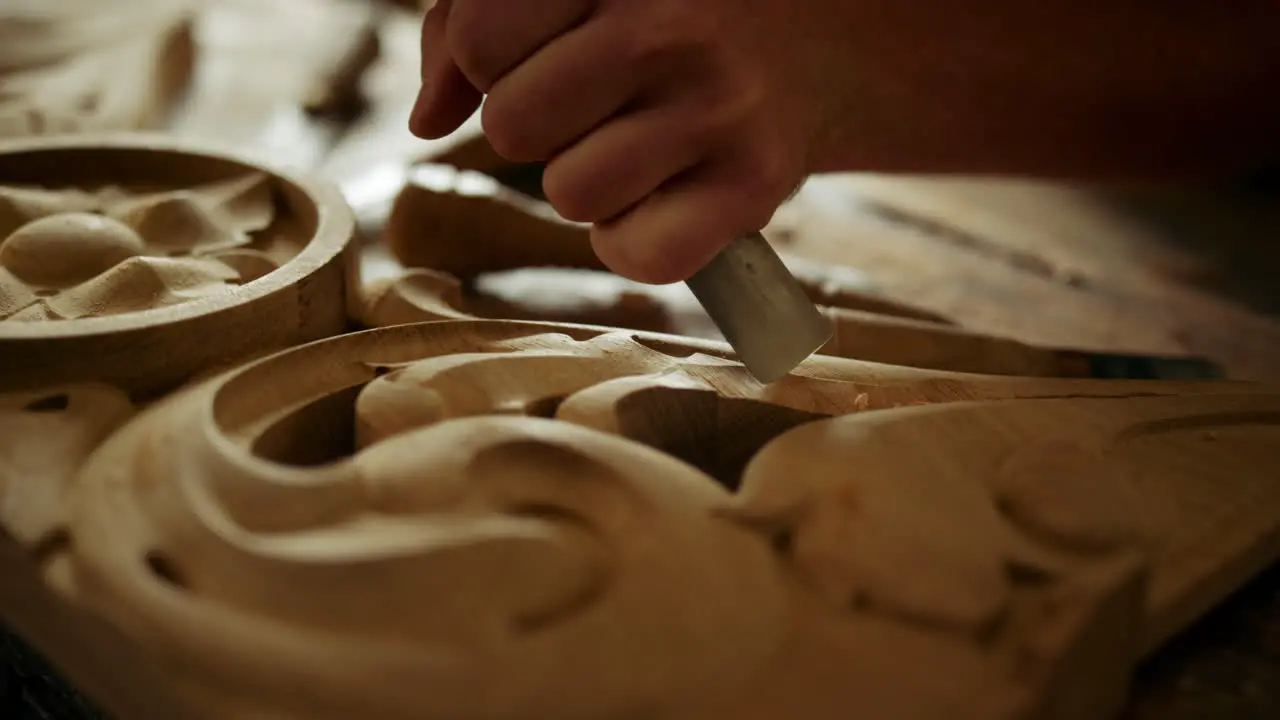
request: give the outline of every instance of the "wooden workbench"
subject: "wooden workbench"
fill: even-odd
[[[835,176],[815,179],[777,216],[767,235],[791,253],[860,270],[878,292],[947,316],[965,326],[1039,343],[1105,350],[1204,354],[1220,362],[1232,377],[1280,381],[1280,297],[1274,277],[1280,268],[1280,209],[1264,187],[1103,193],[1030,183]],[[309,117],[298,109],[336,43],[349,42],[363,15],[341,0],[214,0],[196,36],[201,55],[195,89],[168,126],[171,132],[226,146],[276,164],[317,173],[339,184],[358,213],[369,243],[377,243],[378,228],[411,158],[427,153],[428,145],[410,137],[405,127],[417,80],[417,32],[413,16],[396,11],[378,21],[382,59],[364,79],[373,105],[355,124]],[[1247,720],[1280,716],[1280,568],[1273,568],[1151,660],[1140,672],[1128,718]],[[66,713],[90,715],[65,690],[37,678],[47,673],[15,641],[0,639],[0,718],[67,716],[24,714],[18,708],[57,702]],[[284,32],[290,52],[277,51]],[[29,703],[12,697],[16,691],[31,695]]]

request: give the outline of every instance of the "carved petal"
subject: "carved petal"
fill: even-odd
[[[1016,548],[1014,535],[985,485],[939,468],[905,467],[897,473],[892,465],[866,467],[862,458],[910,451],[908,439],[861,423],[862,414],[807,424],[786,433],[762,450],[748,467],[740,504],[753,525],[790,526],[794,560],[809,581],[837,606],[851,608],[864,603],[872,609],[972,633],[980,632],[998,618],[1009,600],[1010,585],[1006,565]],[[769,524],[765,508],[782,514]]]
[[[387,278],[366,287],[362,311],[362,322],[373,327],[382,327],[413,322],[449,319],[469,319],[473,317],[463,311],[461,288],[459,281],[451,276],[426,269],[414,269],[394,278]]]
[[[614,378],[657,372],[674,367],[675,359],[639,345],[624,334],[609,334],[584,343],[569,340],[556,349],[457,355],[420,361],[373,381],[364,389],[357,402],[358,424],[362,429],[361,443],[370,443],[445,419],[492,413],[537,414],[542,404],[556,402],[574,392]]]
[[[265,276],[278,269],[279,265],[267,254],[259,251],[241,248],[237,249],[210,252],[203,257],[223,263],[235,270],[239,274],[239,284],[246,284]]]
[[[1085,551],[1107,551],[1139,540],[1133,521],[1136,511],[1131,491],[1131,482],[1122,467],[1096,450],[1076,444],[1034,444],[1021,449],[1008,459],[993,480],[1005,512],[1014,520],[1025,524],[1029,530],[1050,536],[1055,541]]]
[[[36,301],[36,296],[30,288],[6,269],[0,266],[0,320],[8,319]]]
[[[204,253],[246,245],[250,241],[248,235],[224,220],[216,210],[211,210],[196,192],[184,190],[158,194],[125,201],[112,207],[108,213],[134,228],[144,239],[150,251],[160,254]]]
[[[275,201],[270,177],[261,173],[253,173],[244,176],[202,186],[193,189],[206,207],[217,212],[231,229],[244,233],[254,233],[269,227],[276,215]]]
[[[127,259],[142,254],[145,249],[142,239],[130,227],[110,218],[94,214],[78,212],[56,214],[33,220],[14,231],[0,245],[0,264],[29,284],[51,288],[66,288],[89,280]]]
[[[77,190],[49,190],[41,188],[14,186],[0,186],[0,239],[6,237],[19,227],[33,220],[63,212],[88,212],[98,209],[98,200],[91,194]]]
[[[54,321],[64,319],[53,311],[44,299],[38,299],[37,301],[10,316],[6,321],[13,322],[35,322]]]
[[[64,319],[111,315],[145,310],[175,304],[227,290],[228,284],[238,281],[238,273],[221,262],[191,258],[164,258],[138,257],[121,263],[102,275],[46,300],[51,310]]]

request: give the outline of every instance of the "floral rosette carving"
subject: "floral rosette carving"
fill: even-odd
[[[0,186],[0,320],[12,322],[53,321],[122,314],[186,302],[217,294],[250,282],[278,268],[280,259],[254,245],[254,234],[270,226],[276,211],[268,176],[256,173],[192,188],[155,192],[140,192],[111,187],[95,191]]]

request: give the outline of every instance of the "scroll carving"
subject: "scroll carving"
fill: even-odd
[[[162,400],[119,429],[89,459],[64,494],[66,544],[38,559],[51,596],[112,627],[173,693],[173,711],[185,717],[582,718],[844,718],[1097,718],[1112,713],[1122,699],[1130,666],[1159,639],[1280,551],[1244,540],[1280,527],[1280,484],[1262,449],[1276,438],[1280,396],[1249,384],[1088,381],[967,375],[816,357],[780,383],[760,387],[716,343],[582,326],[460,320],[383,328],[334,338],[260,359]],[[1203,501],[1209,483],[1224,497],[1251,497],[1250,506],[1219,501],[1203,525],[1171,524],[1151,511]],[[1177,472],[1149,460],[1152,449],[1193,462]],[[1165,439],[1184,431],[1215,436],[1191,448]],[[1240,457],[1224,474],[1209,460]]]
[[[0,615],[118,716],[133,718],[279,718],[776,720],[780,719],[1094,720],[1117,711],[1133,664],[1280,553],[1280,473],[1273,459],[1280,419],[1280,391],[1247,383],[1065,380],[1065,353],[984,337],[927,317],[809,279],[838,326],[858,330],[778,382],[762,387],[719,342],[585,324],[478,320],[477,315],[508,312],[476,284],[511,256],[429,237],[438,262],[365,291],[362,318],[376,329],[344,335],[351,220],[331,192],[227,160],[161,148],[113,148],[149,159],[150,177],[113,186],[59,175],[60,162],[0,156],[23,184],[0,188],[0,313],[0,359],[0,378],[21,390],[0,396],[0,577]],[[553,264],[582,250],[582,228],[539,218],[537,228],[562,246],[535,248],[522,264]],[[84,383],[94,354],[135,347],[145,376]],[[619,312],[667,328],[663,308],[637,296],[571,319],[606,324]],[[912,367],[839,358],[863,337],[886,339]],[[508,206],[513,238],[535,226],[521,198],[483,191],[469,208]],[[6,379],[17,356],[23,373],[51,358],[76,360],[72,380]],[[225,363],[229,369],[146,405],[180,381]],[[217,358],[206,349],[214,340],[237,351]]]

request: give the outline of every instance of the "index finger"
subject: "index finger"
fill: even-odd
[[[430,7],[424,18],[421,39],[421,87],[410,118],[410,129],[415,135],[428,139],[435,139],[452,133],[474,113],[481,103],[482,95],[466,78],[454,62],[445,43],[445,21],[453,0],[441,0]]]

